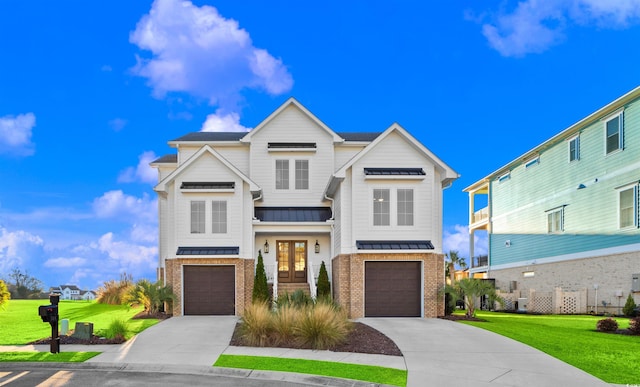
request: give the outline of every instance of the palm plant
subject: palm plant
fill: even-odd
[[[445,270],[446,270],[446,274],[450,279],[450,283],[453,284],[455,280],[455,267],[456,265],[463,269],[467,267],[464,257],[460,256],[458,251],[454,250],[450,250],[446,255],[447,258]]]
[[[476,309],[476,300],[483,296],[487,296],[491,304],[497,302],[502,305],[504,304],[504,300],[497,295],[493,283],[481,279],[473,278],[464,278],[460,280],[446,285],[445,284],[444,293],[453,295],[457,299],[464,299],[467,317],[474,317]]]
[[[126,293],[125,302],[132,306],[143,306],[145,314],[151,314],[157,313],[161,311],[165,302],[172,302],[175,297],[171,288],[169,285],[164,285],[159,281],[152,283],[145,279],[141,279]]]

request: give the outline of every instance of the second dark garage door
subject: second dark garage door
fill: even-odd
[[[370,261],[365,263],[365,317],[421,317],[421,262],[393,261]]]
[[[231,265],[227,266],[194,266],[183,266],[183,283],[184,315],[235,315],[235,267]]]

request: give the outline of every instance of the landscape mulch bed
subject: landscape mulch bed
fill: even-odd
[[[448,315],[444,316],[439,316],[438,318],[447,320],[456,321],[469,321],[482,322],[486,322],[486,320],[475,317],[471,317],[464,315]]]
[[[117,338],[110,339],[94,335],[88,340],[70,336],[74,331],[70,331],[69,335],[60,336],[60,344],[66,345],[73,344],[91,345],[108,344],[123,344],[127,339]],[[147,314],[142,311],[131,319],[153,319],[164,320],[171,317],[170,314],[161,313]],[[38,340],[28,343],[32,345],[50,344],[51,336],[47,338]]]
[[[395,356],[402,356],[402,352],[392,340],[377,330],[365,324],[354,322],[352,331],[348,335],[344,343],[329,348],[330,351],[388,355]],[[237,323],[230,345],[237,346],[247,346],[241,338],[240,331],[241,323]],[[276,347],[300,349],[312,349],[308,346],[303,346],[294,341],[271,346]]]

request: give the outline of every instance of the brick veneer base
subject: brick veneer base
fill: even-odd
[[[424,317],[432,318],[444,315],[444,297],[438,294],[440,289],[444,286],[444,255],[432,253],[412,254],[383,254],[350,254],[335,256],[332,261],[332,284],[334,300],[347,310],[351,318],[357,318],[364,317],[364,262],[369,261],[419,261],[423,263],[423,281]]]

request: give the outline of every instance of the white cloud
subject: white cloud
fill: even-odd
[[[228,114],[223,114],[219,108],[216,113],[208,115],[206,121],[202,126],[200,131],[205,132],[247,132],[252,129],[245,127],[238,122],[240,118],[238,114],[233,112]]]
[[[116,132],[120,131],[127,125],[128,121],[124,119],[120,118],[111,119],[108,123],[111,128]]]
[[[468,226],[458,225],[453,225],[455,226],[445,228],[443,235],[443,251],[446,253],[453,250],[458,251],[460,257],[464,257],[468,266],[469,262],[469,235]],[[475,235],[474,256],[486,255],[488,251],[488,241],[486,232],[477,231],[473,234]]]
[[[157,222],[157,199],[150,199],[146,193],[141,197],[137,197],[125,194],[120,190],[114,190],[105,193],[100,197],[95,199],[93,203],[93,209],[96,215],[100,218],[120,219],[126,221],[130,221],[137,222],[141,221],[148,222]]]
[[[185,92],[198,97],[207,98],[212,105],[221,103],[228,106],[235,104],[242,89],[249,88],[261,89],[271,94],[280,94],[291,89],[293,82],[292,77],[280,59],[274,57],[265,50],[254,47],[248,32],[240,27],[236,20],[223,18],[214,7],[205,5],[199,8],[190,1],[168,0],[155,0],[152,5],[150,12],[142,17],[137,24],[136,28],[130,35],[130,41],[141,49],[150,51],[153,56],[149,59],[138,58],[134,73],[147,78],[156,96],[161,97],[168,92]]]
[[[85,258],[77,257],[67,258],[61,257],[56,258],[51,258],[45,261],[44,266],[51,268],[74,268],[86,264],[87,260]]]
[[[125,241],[119,241],[114,238],[114,234],[110,232],[102,236],[99,240],[97,245],[99,250],[107,254],[109,258],[118,262],[119,266],[124,269],[140,266],[146,266],[153,269],[157,263],[158,248],[154,246],[145,246],[129,243]]]
[[[34,113],[27,113],[14,116],[8,116],[0,117],[0,154],[4,153],[7,154],[21,156],[29,156],[34,154],[34,144],[31,142],[32,130],[36,123],[36,119]]]
[[[8,274],[13,268],[22,268],[29,265],[38,257],[42,254],[44,242],[40,237],[23,230],[14,231],[10,231],[5,228],[0,228],[0,278]]]
[[[120,173],[118,177],[118,182],[123,182],[127,183],[132,182],[140,182],[152,184],[157,183],[158,179],[157,170],[149,166],[151,162],[157,159],[157,157],[153,151],[146,151],[138,156],[139,161],[137,166],[127,168]]]
[[[483,25],[482,30],[490,45],[502,55],[508,57],[519,57],[532,53],[541,53],[565,40],[567,27],[572,24],[576,24],[587,27],[595,25],[601,28],[624,28],[632,24],[640,23],[640,0],[565,0],[551,1],[525,0],[518,2],[516,7],[510,11],[501,11],[494,17],[492,21]]]

